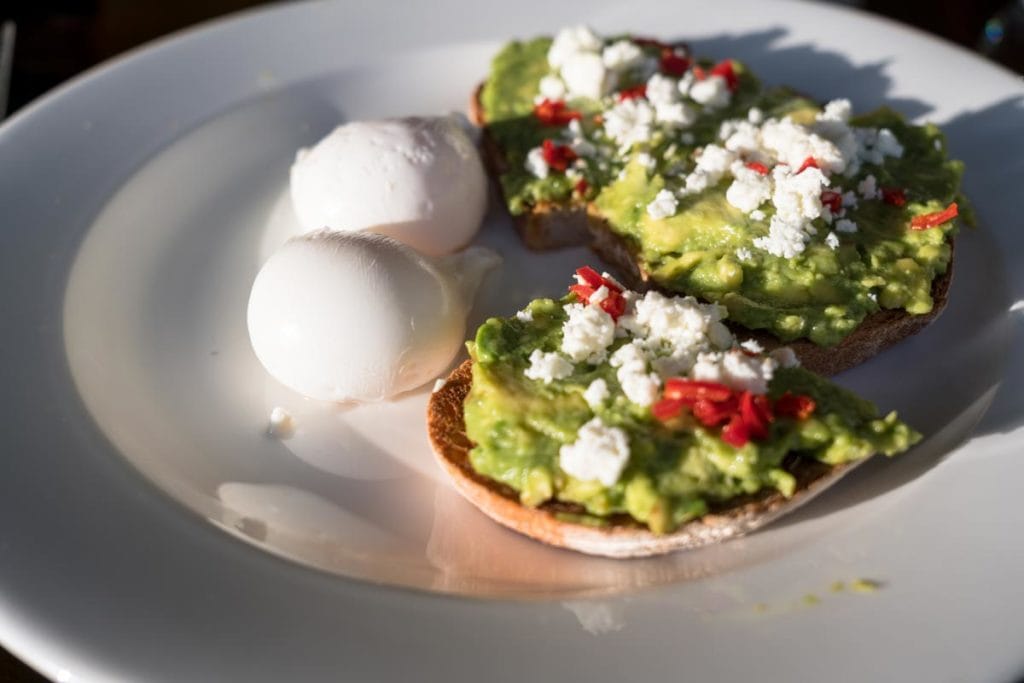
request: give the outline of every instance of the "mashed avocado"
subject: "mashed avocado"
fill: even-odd
[[[543,122],[533,113],[543,78],[558,80],[559,70],[548,63],[551,38],[509,43],[495,58],[480,97],[490,135],[504,152],[508,166],[500,179],[509,210],[515,216],[545,202],[588,201],[594,214],[631,245],[639,263],[664,290],[692,295],[727,306],[730,319],[752,329],[766,329],[784,341],[805,338],[824,346],[836,345],[871,314],[887,308],[923,315],[933,310],[932,283],[949,268],[955,220],[924,230],[909,229],[912,218],[941,211],[956,200],[964,213],[968,210],[959,194],[962,162],[948,159],[943,134],[933,125],[913,126],[889,108],[841,122],[860,147],[845,154],[864,157],[844,172],[829,171],[821,197],[834,193],[826,211],[807,210],[803,222],[795,247],[778,246],[777,228],[775,196],[765,198],[755,210],[737,208],[727,196],[735,178],[733,171],[711,176],[707,184],[687,187],[705,149],[726,146],[723,130],[739,121],[787,121],[823,135],[829,123],[821,106],[785,88],[764,89],[744,64],[730,60],[732,89],[726,100],[704,104],[692,85],[708,79],[713,63],[696,60],[687,73],[673,80],[655,72],[652,78],[689,88],[689,95],[653,91],[651,67],[668,47],[647,41],[637,42],[644,59],[608,76],[607,96],[597,99],[564,94],[565,107],[579,115],[573,124]],[[647,86],[637,101],[650,105],[644,112],[626,111],[625,116],[653,116],[647,131],[623,142],[610,121],[621,129],[623,117],[616,112],[626,93]],[[564,172],[531,166],[530,157],[546,140],[572,148],[574,161]],[[687,116],[679,123],[661,125],[663,104],[669,96],[681,101]],[[897,152],[863,154],[880,132],[896,142]],[[649,209],[663,190],[675,198],[664,216]],[[629,37],[602,38],[606,51]],[[740,151],[733,156],[741,162],[757,158]]]
[[[654,418],[650,408],[629,400],[610,361],[575,363],[569,375],[547,382],[527,377],[533,351],[559,352],[563,347],[563,327],[567,319],[565,306],[577,300],[571,295],[560,301],[542,299],[531,302],[524,315],[509,319],[492,318],[480,327],[469,349],[474,362],[472,387],[464,405],[466,432],[474,444],[469,461],[476,471],[518,490],[522,504],[533,506],[552,500],[575,503],[585,508],[589,523],[603,523],[610,515],[626,514],[661,534],[735,497],[771,488],[788,496],[794,492],[795,480],[782,466],[788,453],[834,465],[880,452],[889,455],[904,451],[921,437],[891,414],[881,418],[872,404],[798,367],[776,368],[767,389],[772,401],[787,393],[812,397],[816,406],[812,415],[804,420],[777,415],[766,438],[737,447],[724,441],[720,427],[705,427],[686,414],[665,422]],[[581,480],[567,474],[560,465],[560,449],[577,440],[581,426],[596,417],[606,426],[622,429],[628,440],[629,458],[616,482],[609,486],[595,480]],[[608,397],[594,406],[583,395],[596,379],[605,380]],[[620,333],[607,349],[609,358],[633,336]]]

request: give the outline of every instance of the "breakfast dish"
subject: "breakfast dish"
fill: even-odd
[[[937,127],[912,125],[889,108],[854,116],[850,100],[837,99],[821,105],[787,88],[764,88],[748,66],[730,58],[715,63],[694,57],[685,47],[636,36],[600,37],[584,27],[572,27],[551,37],[509,43],[494,58],[489,75],[472,98],[472,117],[483,126],[486,162],[527,245],[539,249],[588,242],[630,286],[690,295],[726,306],[735,329],[753,330],[767,347],[789,342],[808,367],[830,375],[852,366],[923,328],[940,313],[948,296],[957,215],[969,216],[959,189],[962,164],[947,157],[945,139]]]
[[[491,318],[476,332],[468,360],[431,396],[427,424],[437,457],[461,493],[496,521],[544,542],[588,553],[616,557],[643,556],[696,547],[741,535],[796,507],[875,452],[894,456],[921,439],[892,413],[881,418],[873,405],[800,367],[795,355],[785,346],[768,353],[755,341],[738,341],[723,324],[728,313],[722,306],[652,291],[642,294],[625,289],[609,275],[581,267],[567,297],[535,300],[510,319]]]

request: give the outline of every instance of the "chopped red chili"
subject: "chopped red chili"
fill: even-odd
[[[706,426],[716,426],[729,419],[738,410],[738,401],[735,396],[731,396],[726,400],[717,402],[706,399],[700,399],[694,402],[691,409],[695,418]]]
[[[888,204],[899,207],[905,205],[906,201],[905,191],[901,188],[886,187],[882,187],[881,192],[883,201]]]
[[[664,398],[651,405],[651,411],[653,416],[660,421],[665,421],[677,417],[682,413],[684,406],[683,402],[675,399]]]
[[[716,402],[727,401],[733,393],[730,388],[721,383],[706,381],[690,380],[679,378],[672,378],[665,381],[664,396],[668,398],[678,399],[691,404],[700,399]]]
[[[828,207],[833,214],[838,213],[842,208],[842,195],[838,192],[831,190],[825,190],[821,193],[820,197],[822,204]]]
[[[646,97],[646,84],[643,83],[630,88],[619,91],[617,97],[620,102],[628,100]]]
[[[745,167],[754,171],[761,175],[767,175],[769,172],[769,168],[765,165],[761,163],[752,161],[745,163]]]
[[[584,196],[589,188],[589,185],[586,179],[581,178],[574,184],[574,189],[579,196]]]
[[[589,266],[578,268],[576,272],[579,283],[569,286],[569,291],[575,294],[583,303],[590,304],[591,297],[603,285],[609,293],[597,305],[615,320],[625,313],[626,305],[626,300],[622,293],[622,288],[610,279],[603,276]]]
[[[953,202],[944,210],[919,216],[912,218],[910,225],[911,229],[920,230],[931,228],[941,225],[955,218],[958,214],[958,208],[957,203]]]
[[[570,146],[555,144],[551,139],[545,139],[542,144],[542,154],[545,162],[553,169],[563,172],[568,168],[569,164],[576,160],[577,156]]]
[[[737,448],[743,447],[750,441],[751,437],[749,426],[743,419],[739,413],[735,413],[722,431],[721,436],[724,441]]]
[[[726,59],[714,66],[711,70],[709,75],[716,75],[722,77],[726,82],[728,89],[732,92],[736,91],[739,84],[738,79],[733,66],[732,60]]]
[[[569,109],[564,101],[545,99],[534,105],[533,112],[534,116],[538,119],[541,124],[551,126],[562,126],[567,125],[570,121],[580,119],[583,115],[578,111]]]
[[[766,438],[769,433],[769,425],[774,419],[771,411],[771,407],[766,396],[762,395],[756,395],[746,390],[740,397],[740,414],[747,427],[748,432],[751,438],[758,440]]]
[[[786,417],[791,417],[802,421],[810,417],[816,408],[816,403],[811,397],[804,395],[798,395],[787,392],[774,401],[773,411],[778,415]]]
[[[690,67],[691,63],[689,59],[677,53],[673,48],[665,47],[662,51],[659,61],[659,67],[661,72],[674,77],[681,77]]]
[[[798,174],[809,168],[821,169],[816,159],[812,156],[807,156],[804,160],[801,165],[795,173]]]

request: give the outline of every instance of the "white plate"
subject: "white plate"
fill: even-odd
[[[403,8],[336,4],[296,5],[252,13],[162,42],[80,79],[0,127],[0,300],[6,323],[0,341],[5,468],[0,481],[0,641],[58,680],[528,679],[1005,680],[1024,669],[1022,507],[1017,503],[1024,404],[1017,392],[1024,365],[1008,351],[1018,347],[1024,284],[1020,271],[1019,192],[1024,183],[1024,91],[1018,78],[933,38],[866,16],[825,6],[783,3],[614,3],[600,9],[584,1],[496,5],[452,0]],[[969,164],[965,187],[977,206],[981,227],[958,240],[957,275],[948,312],[925,333],[840,378],[887,408],[897,408],[929,438],[898,460],[871,462],[792,518],[738,542],[655,560],[614,563],[545,548],[491,525],[450,491],[432,462],[422,425],[423,391],[382,405],[339,411],[303,401],[265,377],[247,345],[243,310],[252,276],[292,221],[285,191],[291,155],[343,119],[460,110],[500,42],[584,21],[606,32],[626,30],[691,40],[699,53],[748,60],[768,82],[796,84],[815,97],[849,96],[861,111],[886,102],[911,116],[944,124],[953,154]],[[486,285],[470,323],[512,310],[536,294],[559,292],[586,252],[526,255],[495,208],[480,239],[503,250],[506,264]],[[262,436],[270,407],[283,403],[299,416],[300,434],[282,443]],[[831,584],[860,577],[882,582],[877,593],[831,592]]]

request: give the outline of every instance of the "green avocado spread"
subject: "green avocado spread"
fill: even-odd
[[[765,329],[784,341],[805,338],[825,347],[839,343],[870,315],[886,308],[924,315],[933,309],[933,282],[948,269],[957,221],[948,219],[927,229],[910,229],[914,218],[940,213],[956,201],[961,217],[970,220],[970,211],[959,191],[963,163],[947,158],[945,138],[935,125],[912,125],[890,108],[836,121],[830,110],[785,88],[765,88],[744,64],[728,59],[731,86],[726,97],[710,103],[694,89],[715,69],[710,61],[690,60],[686,74],[658,75],[657,63],[671,47],[644,40],[634,43],[643,56],[616,71],[609,68],[601,98],[574,95],[570,88],[561,99],[576,121],[543,121],[535,112],[543,78],[568,84],[571,74],[548,63],[553,39],[540,38],[506,45],[494,59],[480,98],[488,133],[506,157],[500,181],[509,211],[516,216],[544,203],[589,203],[591,213],[629,245],[641,267],[665,291],[691,295],[726,306],[731,320],[751,329]],[[765,122],[795,124],[818,142],[832,143],[844,153],[845,168],[824,169],[821,190],[798,200],[816,207],[782,205],[794,197],[780,197],[777,173],[790,140],[770,141]],[[711,147],[729,148],[733,165],[759,161],[772,187],[753,210],[730,201],[730,187],[743,171],[729,170],[694,184],[702,155]],[[655,119],[626,143],[610,125],[623,126],[616,109],[638,87],[647,92],[634,100]],[[572,148],[568,168],[538,167],[533,159],[545,142]],[[753,123],[762,135],[759,152],[737,147],[743,141],[726,139],[739,122]],[[609,49],[631,40],[627,35],[600,39],[606,63]],[[674,197],[666,212],[651,209],[663,190]],[[661,124],[662,112],[685,112],[684,120]],[[655,93],[650,77],[662,78]],[[798,164],[790,159],[789,180]],[[897,141],[885,148],[878,138]]]
[[[469,457],[473,469],[516,490],[523,505],[536,506],[551,501],[576,504],[585,511],[572,518],[591,524],[605,524],[614,516],[626,515],[662,534],[737,497],[772,490],[791,496],[797,483],[786,467],[789,457],[809,458],[831,465],[861,459],[874,453],[897,454],[917,442],[921,436],[898,420],[894,412],[881,418],[873,404],[799,367],[777,365],[767,384],[767,398],[774,402],[787,393],[811,398],[815,406],[812,414],[798,418],[776,414],[765,437],[737,446],[724,440],[722,426],[704,426],[685,410],[669,420],[654,418],[651,407],[637,404],[626,395],[613,362],[617,350],[637,337],[620,329],[600,359],[572,363],[570,371],[548,381],[530,377],[531,355],[538,351],[562,354],[568,307],[578,300],[572,294],[561,300],[538,299],[513,319],[492,318],[482,325],[468,346],[473,362],[472,388],[464,403],[466,431],[474,445]],[[581,427],[597,418],[605,428],[618,429],[628,443],[629,456],[614,483],[572,476],[562,468],[564,449],[578,440]],[[608,390],[597,401],[584,395],[600,379]],[[732,352],[756,356],[733,345]]]

